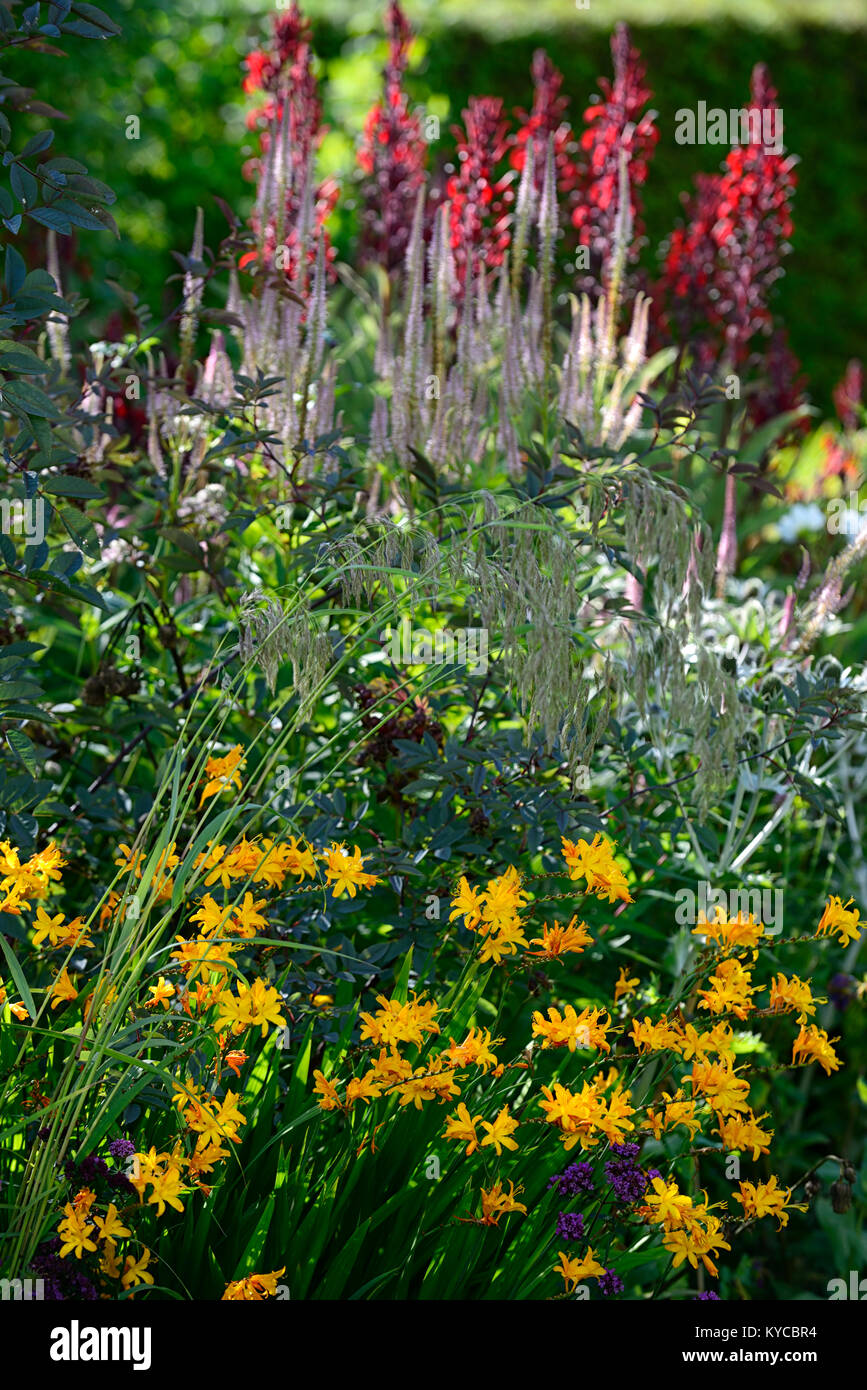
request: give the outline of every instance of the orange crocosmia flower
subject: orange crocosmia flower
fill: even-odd
[[[242,746],[236,744],[226,755],[210,757],[206,762],[205,772],[206,784],[203,790],[199,805],[203,805],[207,799],[234,785],[239,791],[242,786],[240,771],[245,765]]]
[[[567,927],[557,924],[550,927],[545,923],[540,937],[531,939],[531,944],[542,948],[538,951],[529,951],[529,955],[552,960],[568,953],[581,953],[593,940],[587,929],[586,923],[582,921],[576,927],[577,915],[571,919]]]
[[[796,1065],[817,1061],[827,1075],[840,1068],[840,1061],[832,1045],[837,1039],[830,1040],[826,1032],[815,1025],[806,1026],[802,1023],[798,1036],[793,1042],[792,1064]]]
[[[508,1106],[504,1106],[500,1111],[493,1122],[482,1121],[482,1127],[489,1132],[481,1142],[481,1147],[492,1145],[500,1158],[503,1147],[513,1151],[518,1149],[518,1144],[511,1136],[519,1123],[510,1116]]]
[[[471,887],[465,877],[461,877],[458,894],[451,900],[452,911],[448,921],[452,921],[457,917],[463,916],[465,928],[474,931],[481,921],[481,915],[484,904],[481,891]]]
[[[51,991],[51,1010],[55,1009],[61,1003],[75,1000],[78,996],[78,992],[72,982],[65,966],[56,979]]]
[[[611,902],[618,900],[628,903],[632,903],[625,874],[614,860],[615,844],[607,840],[598,833],[590,844],[581,838],[575,843],[561,836],[563,854],[571,880],[586,879],[586,891]]]
[[[351,856],[347,851],[344,843],[332,842],[330,849],[321,851],[319,856],[326,864],[325,876],[335,898],[340,897],[344,892],[355,898],[358,887],[373,887],[381,880],[364,870],[365,857],[361,855],[359,847],[354,845]]]
[[[630,977],[629,972],[629,968],[625,966],[621,966],[619,970],[618,978],[615,984],[615,991],[614,998],[615,1004],[622,997],[628,996],[633,993],[640,982],[639,977]]]
[[[808,1017],[815,1014],[817,1004],[827,1002],[823,999],[815,999],[812,995],[809,979],[803,982],[798,976],[787,977],[780,973],[772,979],[769,991],[770,995],[769,1007],[772,1012],[787,1012],[796,1011],[798,1024],[803,1024],[807,1022]]]
[[[481,1115],[472,1116],[465,1103],[460,1103],[454,1115],[447,1118],[445,1131],[443,1133],[444,1138],[457,1141],[466,1144],[465,1154],[469,1156],[479,1148],[479,1143],[475,1127],[483,1120]]]
[[[830,895],[816,932],[816,937],[830,933],[838,934],[841,945],[846,946],[851,941],[860,939],[861,931],[859,925],[859,908],[851,906],[855,900],[851,899],[844,905],[841,898]]]
[[[486,1225],[496,1226],[501,1216],[514,1212],[528,1213],[526,1206],[516,1201],[516,1196],[524,1189],[520,1186],[516,1189],[514,1183],[510,1182],[508,1194],[504,1190],[502,1182],[499,1178],[489,1190],[481,1189],[482,1214],[481,1224]]]

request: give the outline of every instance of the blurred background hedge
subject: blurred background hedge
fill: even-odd
[[[573,0],[410,0],[407,8],[421,35],[410,88],[414,98],[442,120],[442,140],[432,157],[444,161],[452,150],[449,128],[471,94],[501,94],[508,108],[531,104],[530,62],[534,49],[543,44],[564,74],[576,126],[600,75],[610,73],[609,35],[617,18],[628,19],[646,63],[661,135],[645,192],[649,241],[643,261],[655,273],[657,246],[680,214],[680,197],[697,171],[717,168],[725,148],[677,146],[674,141],[675,111],[701,101],[728,109],[745,103],[752,64],[767,62],[783,106],[786,147],[801,157],[793,245],[776,303],[810,380],[812,398],[824,409],[849,357],[863,356],[867,316],[864,190],[867,186],[867,0],[589,0],[588,10],[578,10]],[[78,156],[117,191],[121,241],[89,233],[74,283],[91,301],[84,323],[99,337],[121,301],[103,281],[116,280],[158,309],[165,301],[165,280],[178,269],[169,251],[188,249],[197,205],[206,209],[206,239],[216,244],[226,226],[211,197],[216,193],[244,215],[252,198],[239,167],[252,150],[241,83],[243,56],[264,41],[271,7],[259,0],[178,0],[169,8],[157,0],[119,0],[113,10],[125,36],[101,47],[94,67],[77,74],[62,60],[22,54],[16,71],[23,83],[47,62],[57,75],[55,103],[71,117],[58,136],[57,152]],[[350,203],[355,136],[378,91],[385,48],[381,35],[383,3],[313,0],[302,8],[313,17],[330,132],[321,151],[324,169],[341,177]],[[353,209],[344,207],[334,234],[343,254],[348,248]],[[141,117],[140,140],[125,138],[128,115]]]

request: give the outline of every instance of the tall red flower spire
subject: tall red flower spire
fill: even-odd
[[[768,294],[782,271],[780,262],[789,249],[788,240],[792,233],[791,200],[795,189],[794,158],[763,144],[759,128],[767,122],[748,123],[749,143],[732,148],[720,173],[698,175],[695,194],[687,202],[688,223],[676,229],[671,236],[663,276],[663,289],[669,295],[672,317],[683,332],[696,334],[695,349],[699,364],[707,369],[723,354],[737,366],[747,359],[751,340],[758,332],[769,333],[773,327]],[[776,112],[776,96],[764,64],[753,68],[749,111]]]
[[[531,113],[519,109],[515,112],[519,123],[510,157],[511,166],[520,173],[524,167],[528,145],[532,142],[534,181],[537,193],[542,193],[549,136],[553,136],[554,157],[558,196],[562,204],[569,206],[574,199],[580,174],[575,158],[578,148],[571,125],[566,117],[570,99],[560,93],[564,78],[541,48],[534,53],[531,67],[534,89],[534,98]]]
[[[464,128],[454,127],[453,132],[457,141],[459,166],[447,182],[446,195],[450,202],[450,222],[451,242],[457,273],[463,285],[468,268],[474,278],[480,267],[495,269],[501,265],[510,240],[513,169],[500,174],[498,170],[512,143],[501,99],[492,97],[470,98],[468,107],[463,112]]]
[[[302,14],[296,0],[288,10],[274,16],[271,48],[253,53],[246,59],[247,73],[243,85],[246,92],[264,91],[265,99],[248,115],[248,127],[260,130],[260,158],[249,162],[244,173],[259,182],[259,197],[251,222],[260,240],[261,252],[252,252],[242,258],[241,265],[264,258],[267,264],[284,270],[291,283],[300,283],[316,256],[313,238],[301,224],[306,202],[311,201],[314,236],[323,233],[328,260],[334,257],[323,225],[335,204],[339,189],[332,179],[309,188],[313,157],[322,135],[321,109],[315,72],[309,22]],[[306,255],[298,255],[301,241],[307,242]]]
[[[609,262],[613,249],[617,219],[621,152],[627,155],[633,237],[628,255],[630,260],[636,259],[642,233],[640,188],[646,180],[649,161],[660,135],[654,123],[655,112],[644,110],[652,94],[645,84],[645,70],[625,24],[618,24],[611,41],[615,80],[600,79],[603,98],[590,105],[584,112],[585,129],[580,142],[584,157],[578,170],[577,199],[572,212],[572,224],[577,229],[580,244],[590,249],[592,259],[591,268],[595,281],[600,279],[601,267]]]
[[[391,272],[403,265],[411,228],[417,194],[425,179],[427,149],[419,116],[410,110],[408,98],[403,85],[412,38],[412,30],[397,0],[391,0],[387,14],[389,52],[384,74],[383,96],[368,113],[358,154],[358,163],[365,175],[362,194],[361,243],[363,259],[376,260]]]

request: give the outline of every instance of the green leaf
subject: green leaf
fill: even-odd
[[[102,498],[104,493],[91,482],[81,477],[69,475],[62,475],[48,478],[40,483],[41,490],[52,495],[90,499]]]
[[[31,1019],[35,1019],[37,1010],[25,978],[16,957],[2,934],[0,934],[0,943],[9,966],[11,974],[21,998],[31,1016]]]
[[[262,1255],[275,1206],[275,1197],[272,1192],[257,1222],[247,1246],[236,1267],[232,1280],[238,1280],[255,1271]]]
[[[34,746],[26,735],[19,730],[7,730],[6,735],[6,740],[13,752],[18,756],[32,776],[37,777],[39,770],[39,763]]]
[[[70,536],[77,546],[89,557],[96,560],[101,558],[102,551],[95,528],[89,517],[72,507],[63,507],[58,510],[61,521]]]
[[[0,399],[5,406],[48,419],[58,420],[62,418],[50,397],[31,383],[19,380],[5,383],[0,391]]]

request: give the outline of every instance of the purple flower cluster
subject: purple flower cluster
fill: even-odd
[[[594,1191],[593,1172],[591,1165],[583,1162],[571,1164],[562,1174],[553,1176],[547,1184],[548,1189],[556,1186],[560,1197],[575,1196],[581,1193],[590,1193]]]
[[[598,1286],[601,1293],[606,1297],[616,1296],[624,1291],[624,1283],[613,1268],[606,1268],[604,1275],[600,1276],[598,1280]]]
[[[72,1300],[95,1301],[99,1299],[99,1291],[91,1279],[86,1275],[75,1270],[71,1263],[60,1258],[59,1251],[61,1244],[59,1236],[54,1236],[41,1244],[32,1262],[32,1268],[35,1275],[44,1280],[44,1296],[47,1301],[61,1301]]]
[[[654,1169],[649,1175],[635,1163],[639,1150],[638,1144],[628,1143],[624,1144],[611,1144],[610,1151],[616,1156],[605,1163],[605,1176],[613,1191],[618,1202],[624,1205],[631,1204],[641,1199],[645,1192],[651,1176],[657,1175]]]
[[[71,1187],[92,1186],[100,1181],[104,1181],[111,1190],[124,1194],[129,1193],[133,1189],[124,1173],[111,1171],[103,1158],[95,1156],[87,1156],[77,1164],[68,1159],[64,1165],[64,1173]],[[127,1139],[114,1140],[109,1147],[109,1153],[119,1162],[135,1152],[135,1146]]]
[[[100,1180],[107,1179],[109,1172],[108,1165],[104,1159],[94,1156],[87,1156],[78,1165],[68,1159],[63,1166],[66,1177],[70,1184],[79,1185],[90,1185]]]
[[[582,1215],[578,1213],[569,1213],[561,1212],[558,1217],[555,1233],[556,1239],[564,1241],[579,1241],[584,1239],[584,1221]]]
[[[712,1291],[709,1291],[698,1294],[692,1301],[722,1301],[717,1294]]]

